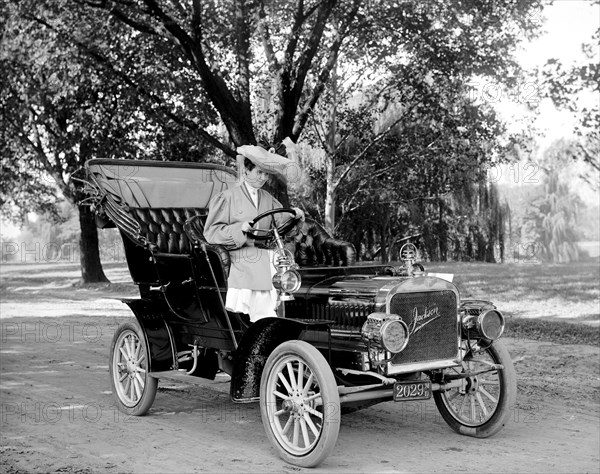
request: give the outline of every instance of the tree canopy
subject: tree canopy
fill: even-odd
[[[468,103],[466,83],[475,76],[510,85],[518,81],[519,69],[512,54],[520,41],[537,33],[534,12],[540,10],[541,0],[465,0],[450,2],[420,2],[375,0],[236,0],[229,2],[214,0],[25,0],[2,6],[5,21],[1,61],[6,74],[2,82],[2,117],[7,124],[3,147],[31,170],[39,169],[52,176],[62,193],[74,202],[80,201],[80,188],[69,178],[88,159],[96,156],[231,161],[237,145],[260,143],[268,147],[279,145],[285,137],[321,146],[328,127],[332,104],[337,103],[333,146],[329,151],[334,165],[332,178],[341,199],[336,203],[341,209],[352,210],[358,202],[377,204],[366,198],[377,187],[384,202],[438,197],[467,178],[475,180],[499,143],[502,127],[489,109]]]

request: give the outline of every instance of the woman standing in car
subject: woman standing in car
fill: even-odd
[[[231,267],[228,279],[228,289],[225,305],[227,310],[249,315],[250,321],[254,322],[262,318],[276,316],[277,291],[273,288],[272,277],[275,272],[273,264],[273,252],[256,246],[254,240],[248,233],[251,229],[268,229],[270,224],[269,219],[263,219],[252,228],[250,222],[259,214],[283,206],[271,194],[262,189],[272,172],[282,173],[292,161],[256,146],[245,145],[238,148],[238,159],[241,163],[242,182],[214,197],[210,204],[204,232],[206,240],[210,243],[223,245],[229,251],[231,258]],[[297,217],[304,221],[304,212],[298,208],[294,208]],[[286,220],[288,216],[276,215],[275,220],[279,223]]]

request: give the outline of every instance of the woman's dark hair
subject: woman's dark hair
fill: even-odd
[[[256,166],[251,160],[246,157],[244,159],[244,166],[246,170],[251,171],[252,171]]]

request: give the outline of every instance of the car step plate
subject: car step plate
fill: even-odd
[[[409,381],[397,382],[394,384],[393,397],[394,402],[395,401],[426,400],[431,398],[432,390],[431,381],[423,381]]]

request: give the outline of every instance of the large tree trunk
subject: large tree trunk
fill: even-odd
[[[82,283],[88,283],[107,282],[109,281],[105,275],[102,266],[100,258],[98,235],[94,215],[89,206],[78,205],[79,218],[81,234],[79,243],[80,247],[80,256],[82,279]]]

